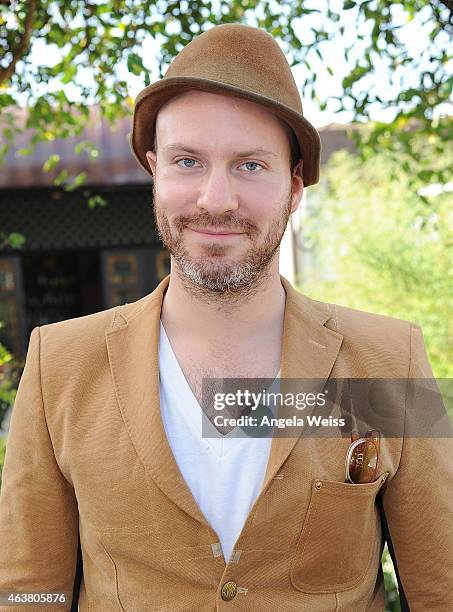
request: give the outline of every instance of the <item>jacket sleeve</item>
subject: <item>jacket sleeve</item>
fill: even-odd
[[[0,601],[0,612],[13,610],[27,612],[33,609],[70,610],[75,572],[78,538],[78,516],[76,499],[73,488],[64,477],[57,463],[47,425],[41,385],[40,341],[40,327],[35,327],[31,333],[26,360],[11,416],[0,495],[0,597],[5,598],[7,593],[65,593],[66,603],[41,605],[7,606]]]
[[[431,412],[438,416],[438,407],[425,399],[431,396],[421,394],[422,400],[410,395],[406,399],[405,430],[399,466],[395,475],[388,485],[383,497],[384,509],[398,567],[401,583],[411,612],[438,612],[442,610],[453,610],[453,438],[448,419],[443,424],[444,437],[427,437],[419,426]],[[409,382],[413,379],[431,379],[433,388],[437,389],[424,346],[422,331],[418,325],[411,325],[410,336],[410,351]]]

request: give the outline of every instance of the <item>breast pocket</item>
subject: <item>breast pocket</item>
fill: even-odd
[[[376,495],[388,476],[388,472],[384,472],[375,482],[364,484],[355,484],[324,480],[318,480],[313,482],[308,510],[291,565],[291,581],[294,587],[301,591],[309,593],[321,593],[338,592],[352,588],[362,581],[369,568],[376,545],[376,539],[380,533],[379,516],[375,505]]]

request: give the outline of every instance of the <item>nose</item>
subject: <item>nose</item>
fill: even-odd
[[[210,169],[202,179],[197,202],[197,207],[205,210],[214,215],[221,215],[226,212],[238,209],[238,198],[234,190],[227,170],[219,165]]]

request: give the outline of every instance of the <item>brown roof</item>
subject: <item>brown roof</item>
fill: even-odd
[[[121,118],[114,127],[104,118],[99,118],[99,109],[92,107],[89,115],[93,125],[88,125],[80,136],[37,143],[34,153],[24,156],[16,154],[19,149],[28,147],[33,130],[29,129],[16,136],[13,149],[11,148],[0,167],[0,188],[13,187],[50,186],[62,168],[66,167],[71,177],[81,172],[87,172],[87,184],[102,185],[137,183],[150,183],[150,178],[133,157],[128,141],[131,121],[130,117]],[[74,146],[84,140],[89,140],[99,148],[99,159],[92,160],[85,151],[78,155],[74,151]],[[49,172],[43,171],[43,164],[51,154],[59,154],[62,160],[57,168]],[[18,126],[24,125],[26,118],[26,109],[21,109],[15,112]]]

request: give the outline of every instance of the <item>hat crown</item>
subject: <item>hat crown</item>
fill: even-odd
[[[266,31],[242,24],[221,24],[210,29],[197,36],[182,49],[172,62],[163,78],[190,77],[223,83],[270,99],[302,114],[302,102],[292,72],[284,54],[276,41]]]

